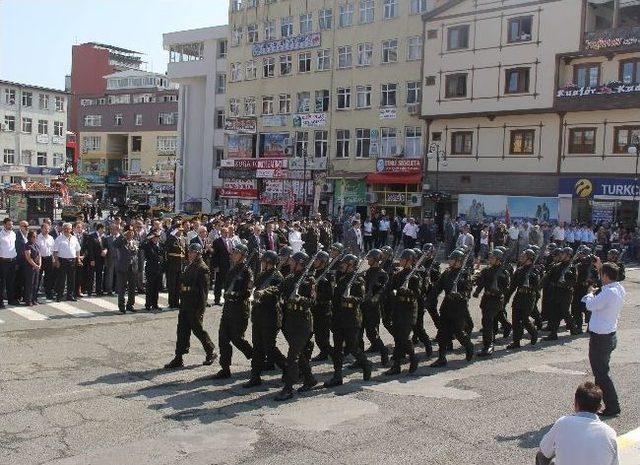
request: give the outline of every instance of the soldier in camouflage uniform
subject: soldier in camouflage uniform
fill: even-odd
[[[512,305],[513,337],[513,342],[506,346],[510,350],[520,348],[525,327],[531,336],[531,344],[536,345],[538,338],[538,334],[536,329],[530,320],[529,317],[535,304],[536,294],[540,284],[540,275],[533,263],[535,259],[535,251],[528,249],[522,252],[519,258],[519,262],[520,266],[516,269],[508,291],[506,301],[514,294]]]
[[[318,355],[311,360],[316,361],[326,361],[333,350],[330,344],[331,314],[331,302],[334,284],[333,277],[327,268],[330,262],[330,256],[327,252],[321,251],[316,256],[313,267],[316,287],[316,299],[312,307],[314,337],[320,351]]]
[[[549,319],[549,330],[550,334],[542,338],[546,341],[553,341],[558,339],[557,333],[561,321],[564,320],[572,335],[578,334],[574,321],[570,313],[570,307],[573,295],[573,290],[577,276],[576,270],[572,263],[573,249],[570,247],[564,247],[559,255],[559,262],[555,264],[545,278],[550,284],[552,293],[549,308],[550,312]]]
[[[364,279],[365,283],[365,294],[361,306],[363,321],[359,336],[359,340],[362,348],[365,333],[371,345],[372,351],[380,353],[382,366],[387,366],[389,361],[389,355],[388,350],[380,337],[379,330],[381,318],[381,312],[382,302],[386,286],[388,280],[388,276],[380,266],[380,263],[383,255],[379,249],[373,249],[368,252],[366,257],[369,267],[365,273]]]

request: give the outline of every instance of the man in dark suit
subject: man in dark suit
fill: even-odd
[[[89,263],[85,258],[88,254],[90,242],[89,239],[89,234],[85,232],[85,226],[82,221],[78,221],[74,227],[74,237],[75,235],[81,247],[80,254],[80,258],[84,266],[76,266],[76,297],[79,298],[84,296],[82,292],[88,293],[91,290],[87,288],[89,284],[87,277],[91,274],[91,267]]]
[[[216,276],[214,290],[214,304],[219,306],[224,281],[230,268],[230,258],[233,247],[232,239],[229,236],[229,230],[226,228],[221,228],[221,236],[213,242],[213,248],[212,264],[216,272]]]
[[[117,277],[118,306],[120,312],[124,314],[127,310],[131,312],[135,312],[134,306],[137,287],[138,258],[139,244],[135,237],[135,233],[130,225],[125,228],[124,236],[120,236],[115,242],[115,246],[117,250],[117,256],[115,266]],[[128,294],[125,307],[125,292]]]
[[[88,244],[87,251],[88,265],[87,286],[87,294],[90,295],[92,291],[94,282],[95,282],[95,293],[99,296],[103,295],[103,277],[107,252],[107,246],[104,234],[104,225],[99,222],[96,226],[96,231],[89,235],[87,239]]]
[[[14,296],[9,298],[17,302],[21,300],[25,296],[24,289],[24,268],[28,266],[24,254],[27,242],[27,235],[29,231],[28,222],[26,221],[20,221],[19,225],[19,229],[16,233],[16,237],[15,246],[17,255],[16,260],[16,271],[14,285]]]
[[[145,307],[147,311],[159,310],[158,297],[162,283],[162,274],[164,258],[164,252],[162,247],[159,242],[161,234],[159,230],[153,230],[148,236],[142,247],[145,259],[146,297],[146,302]]]
[[[361,256],[363,252],[363,248],[362,235],[360,228],[360,223],[357,219],[352,222],[352,227],[347,230],[344,234],[344,245],[346,250],[350,253],[357,256]]]
[[[109,227],[110,231],[110,234],[104,238],[105,246],[107,252],[105,260],[104,279],[104,292],[108,295],[112,295],[113,293],[115,281],[115,266],[117,251],[115,247],[115,242],[118,237],[120,237],[120,226],[115,223],[111,223]]]
[[[265,231],[261,234],[262,248],[265,250],[277,252],[279,248],[279,239],[277,235],[274,231],[274,224],[270,222],[266,224]]]
[[[251,259],[247,264],[254,274],[256,277],[260,270],[260,252],[264,249],[261,238],[261,234],[262,230],[261,226],[256,224],[252,229],[252,233],[247,239],[248,254]]]

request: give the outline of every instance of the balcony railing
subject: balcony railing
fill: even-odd
[[[585,33],[584,40],[584,49],[590,51],[594,51],[614,49],[624,49],[636,47],[640,47],[640,26],[632,26],[628,27],[621,27]]]

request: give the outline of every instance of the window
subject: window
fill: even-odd
[[[449,27],[447,30],[447,50],[454,50],[465,49],[469,47],[469,25],[461,25],[459,26]]]
[[[55,99],[55,110],[59,112],[64,112],[65,110],[65,98],[63,97],[56,96]]]
[[[524,93],[529,92],[529,68],[514,68],[505,70],[505,94]]]
[[[274,113],[274,100],[273,96],[263,96],[262,101],[262,114],[265,115],[273,115]]]
[[[346,27],[352,26],[353,22],[354,8],[353,4],[348,3],[343,5],[340,5],[339,10],[339,27],[343,28]]]
[[[397,58],[398,40],[396,39],[392,39],[390,40],[386,40],[382,42],[382,63],[393,63],[397,62]]]
[[[4,119],[4,123],[7,131],[15,131],[15,116],[11,115],[5,115]]]
[[[24,92],[23,90],[22,95],[22,106],[26,107],[30,107],[32,106],[32,102],[33,94],[30,92]]]
[[[291,55],[283,55],[285,56],[280,56],[280,75],[287,75],[291,74],[292,70],[292,59]]]
[[[48,121],[46,120],[39,120],[38,123],[38,134],[41,135],[48,135]],[[101,120],[101,117],[98,118]]]
[[[313,14],[309,13],[308,14],[300,15],[300,34],[308,34],[312,32],[313,32],[313,24],[312,15]]]
[[[255,97],[247,97],[244,99],[245,115],[248,116],[255,116],[256,114],[256,101]]]
[[[574,80],[575,84],[579,87],[598,87],[600,79],[600,64],[589,63],[587,64],[574,65]]]
[[[285,17],[281,18],[281,37],[285,38],[293,35],[293,20],[291,16],[287,17]]]
[[[45,110],[49,108],[49,95],[47,94],[40,93],[39,96],[39,109],[45,109]]]
[[[310,72],[311,70],[311,52],[303,52],[305,53],[300,53],[298,57],[299,59],[299,72],[302,73]]]
[[[24,117],[22,119],[22,127],[21,129],[23,133],[31,134],[32,132],[32,127],[33,123],[32,122],[32,118],[28,118]]]
[[[47,152],[37,152],[36,162],[37,166],[46,166],[47,164]]]
[[[23,150],[21,153],[21,158],[20,163],[21,165],[30,166],[32,163],[32,158],[33,152],[30,150]]]
[[[421,157],[422,153],[422,131],[421,127],[405,127],[405,157]]]
[[[297,113],[308,113],[310,110],[310,92],[299,92],[297,95]]]
[[[382,84],[381,89],[381,106],[386,107],[395,107],[397,104],[397,84],[392,83],[388,84]]]
[[[53,166],[56,167],[60,167],[64,166],[64,154],[62,153],[54,153],[53,156]]]
[[[620,65],[620,81],[627,85],[632,84],[640,84],[640,59],[634,59],[632,60],[622,61]]]
[[[108,103],[111,104],[129,104],[130,102],[130,95],[128,94],[121,94],[119,95],[112,95],[108,96]]]
[[[122,126],[123,124],[123,115],[121,114],[116,114],[114,117],[114,125],[117,126]]]
[[[178,114],[177,112],[174,112],[170,113],[159,113],[158,116],[158,124],[161,125],[173,125],[177,124],[178,120]]]
[[[410,105],[419,104],[421,100],[421,89],[420,82],[407,82],[407,96],[406,103]]]
[[[336,130],[336,158],[348,158],[350,155],[350,130]]]
[[[467,76],[466,72],[461,74],[453,74],[445,76],[445,98],[453,98],[466,97],[467,93]]]
[[[381,157],[389,157],[397,154],[398,150],[397,145],[397,132],[395,128],[381,128]]]
[[[256,65],[254,60],[249,60],[246,65],[246,69],[245,78],[248,80],[252,80],[256,79],[257,74],[256,69]]]
[[[358,66],[369,66],[372,64],[373,48],[373,43],[362,43],[357,45],[358,55]]]
[[[84,137],[83,140],[83,149],[86,151],[99,151],[101,148],[101,137],[97,136],[92,136],[90,137]]]
[[[398,0],[384,0],[384,19],[392,19],[398,16]]]
[[[242,43],[243,35],[243,28],[241,25],[240,27],[234,26],[232,30],[232,44],[233,46],[237,46],[241,44]]]
[[[215,149],[215,153],[214,164],[215,168],[219,168],[221,166],[221,162],[224,157],[224,149],[218,148]]]
[[[13,165],[15,162],[15,151],[12,149],[4,149],[3,154],[3,160],[5,165],[9,165],[7,164]]]
[[[275,39],[275,21],[273,20],[269,20],[264,23],[265,40],[271,40]]]
[[[422,59],[423,49],[423,39],[420,35],[415,37],[410,37],[407,42],[407,60],[418,60]]]
[[[521,17],[513,18],[508,20],[508,42],[510,43],[530,41],[532,37],[532,24],[533,16],[525,16]]]
[[[131,147],[132,152],[141,152],[142,148],[142,137],[140,136],[132,136],[132,149]]]
[[[510,154],[534,154],[534,144],[535,130],[512,130],[510,133]]]
[[[81,99],[80,101],[80,105],[83,106],[90,106],[95,105],[95,101],[91,99]]]
[[[314,153],[316,158],[322,158],[328,156],[328,131],[322,130],[317,130],[314,132],[315,148]]]
[[[308,153],[309,133],[304,131],[297,131],[296,134],[296,143],[295,152],[297,157],[306,157]]]
[[[320,90],[315,92],[315,112],[326,112],[329,110],[330,98],[330,94],[329,90]]]
[[[372,23],[374,20],[375,13],[374,15],[375,9],[374,0],[360,0],[360,16],[359,20],[360,24],[365,24]]]
[[[98,98],[97,101],[97,105],[106,105],[106,98]]]
[[[369,158],[370,152],[370,148],[371,136],[370,138],[371,130],[369,129],[356,129],[356,158]]]
[[[356,86],[356,108],[371,108],[371,102],[372,86],[369,85],[365,86]]]
[[[221,40],[218,42],[217,53],[217,57],[221,59],[223,59],[227,57],[227,51],[228,45],[226,40]]]
[[[331,69],[331,49],[318,50],[317,55],[318,59],[317,64],[317,71],[327,70]]]
[[[14,105],[16,102],[16,91],[13,89],[5,89],[4,92],[4,100],[5,104],[10,105]]]
[[[427,0],[411,0],[410,7],[410,14],[418,14],[426,12],[427,8]]]
[[[451,133],[451,155],[468,155],[472,154],[473,136],[473,131],[456,131]]]
[[[321,9],[319,12],[319,28],[322,32],[322,30],[332,30],[332,9]]]
[[[215,118],[215,128],[218,129],[224,129],[225,123],[225,110],[223,109],[216,109]]]
[[[241,0],[231,0],[231,11],[233,12],[237,12],[242,10],[243,8],[243,1]]]
[[[242,68],[241,63],[231,63],[230,65],[229,63],[230,79],[231,82],[237,82],[242,80]]]
[[[63,122],[56,121],[53,123],[54,131],[54,136],[61,136],[65,135],[64,130]]]
[[[263,59],[263,77],[266,78],[274,77],[275,75],[275,59],[272,57],[267,58]]]
[[[624,126],[620,127],[614,127],[614,153],[627,153],[629,147],[631,143],[640,138],[640,126]]]
[[[157,136],[157,148],[158,152],[168,152],[175,153],[177,146],[177,136]]]
[[[141,126],[143,122],[143,115],[141,114],[135,114],[134,118],[134,122],[135,126]]]
[[[341,88],[343,87],[337,89],[337,109],[350,109],[351,89],[349,88]]]
[[[156,101],[155,96],[152,94],[137,94],[133,96],[133,103],[152,103]]]
[[[347,68],[352,66],[352,48],[349,44],[348,46],[343,46],[338,48],[338,56],[339,60],[338,65],[339,68]]]
[[[253,43],[258,42],[259,39],[258,34],[258,28],[257,24],[251,24],[247,25],[247,39],[248,43]]]
[[[240,100],[235,98],[230,98],[229,101],[229,114],[231,117],[235,117],[239,116],[240,112]]]
[[[596,128],[572,128],[569,132],[569,153],[582,154],[595,154],[595,142]]]
[[[218,94],[222,94],[226,93],[226,73],[218,73],[216,77],[216,93]]]
[[[279,113],[282,114],[287,114],[291,113],[291,95],[289,94],[280,94],[279,97]]]

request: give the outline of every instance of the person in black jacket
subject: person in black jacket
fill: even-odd
[[[162,284],[162,279],[164,256],[164,252],[160,242],[161,233],[158,231],[153,231],[147,236],[147,240],[143,243],[142,247],[144,255],[145,263],[146,295],[146,300],[145,307],[148,311],[160,309],[158,302],[158,297]]]
[[[95,227],[96,231],[91,234],[86,238],[87,242],[87,254],[88,268],[86,292],[90,296],[95,282],[95,293],[99,296],[103,296],[103,279],[105,264],[105,260],[107,253],[107,247],[106,240],[104,236],[104,225],[99,223]]]
[[[118,303],[119,311],[124,314],[126,311],[135,312],[134,306],[137,287],[138,255],[139,245],[138,241],[134,238],[134,231],[131,226],[127,226],[123,236],[119,236],[115,243],[117,254],[115,268],[117,275],[117,283]],[[125,293],[128,294],[125,307]]]
[[[233,244],[227,228],[221,228],[220,233],[222,235],[213,242],[212,265],[216,274],[214,289],[214,304],[219,305],[225,279],[230,269],[230,260]]]

